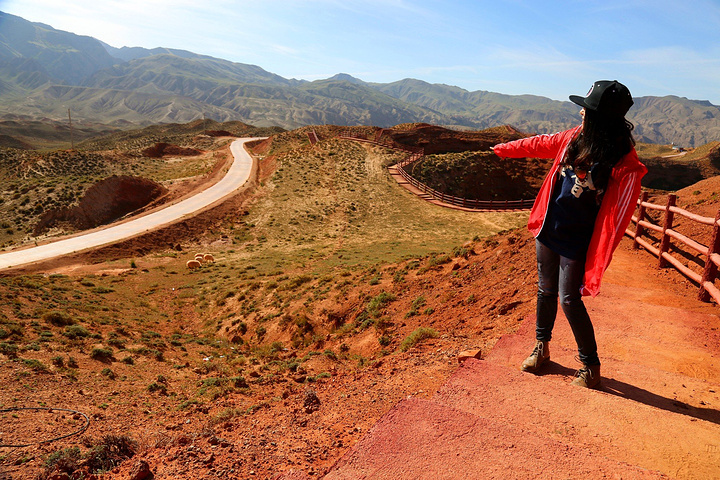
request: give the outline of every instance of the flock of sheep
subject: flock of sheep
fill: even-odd
[[[213,263],[215,260],[212,254],[208,253],[204,254],[200,253],[197,253],[194,259],[186,262],[187,269],[193,270],[201,267],[203,263]]]

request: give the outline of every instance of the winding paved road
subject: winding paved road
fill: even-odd
[[[237,139],[232,143],[230,148],[234,158],[233,164],[221,181],[201,193],[175,204],[133,220],[81,235],[30,248],[0,254],[0,269],[19,266],[53,258],[87,249],[109,244],[146,232],[171,223],[185,216],[190,215],[223,198],[242,186],[249,178],[252,171],[253,159],[243,146],[246,142],[263,138],[263,137]]]

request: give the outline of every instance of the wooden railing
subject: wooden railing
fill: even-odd
[[[317,134],[313,128],[312,130],[308,131],[307,134],[310,144],[314,146],[319,140]]]
[[[624,233],[633,239],[633,248],[643,247],[659,259],[658,268],[672,266],[689,279],[699,285],[698,299],[707,302],[712,298],[720,305],[720,290],[715,285],[720,267],[720,210],[714,218],[697,215],[676,206],[677,196],[673,194],[669,195],[666,206],[648,203],[648,192],[643,192],[638,200],[638,215],[631,218],[635,228],[634,233],[629,227]],[[382,130],[376,133],[374,139],[368,139],[363,133],[353,130],[342,133],[340,137],[374,144],[402,151],[408,154],[406,158],[396,164],[398,172],[412,185],[442,202],[471,209],[492,210],[528,209],[532,207],[534,200],[501,201],[484,201],[467,199],[453,196],[435,190],[411,176],[404,168],[409,165],[423,158],[425,152],[421,148],[399,145],[388,139],[382,140]],[[677,231],[672,228],[676,213],[689,220],[712,228],[709,247]],[[682,252],[678,247],[670,243],[674,240],[705,258],[702,274],[696,273],[671,253],[671,245],[675,251]],[[647,214],[648,210],[664,211],[663,226],[655,225]],[[642,238],[648,230],[661,234],[657,246]],[[697,255],[689,253],[690,258],[696,259]]]
[[[361,131],[353,129],[349,129],[340,134],[339,137],[373,144],[380,146],[405,152],[409,154],[407,158],[397,164],[398,165],[407,165],[424,157],[424,149],[421,147],[415,147],[398,144],[386,136],[382,137],[383,129],[377,131],[373,139],[370,139]]]
[[[635,232],[627,229],[625,233],[632,238],[634,248],[643,247],[659,259],[658,267],[662,268],[671,265],[692,281],[698,284],[700,288],[698,295],[699,299],[707,302],[711,297],[720,305],[720,290],[714,285],[720,265],[720,210],[715,218],[697,215],[675,206],[677,199],[676,195],[669,195],[666,206],[648,203],[648,192],[643,192],[638,202],[638,208],[637,216],[632,216],[632,221],[635,225]],[[708,247],[678,232],[672,228],[676,213],[693,222],[709,226],[713,229]],[[691,269],[671,253],[670,249],[683,252],[671,243],[672,240],[705,258],[702,275]],[[647,214],[648,210],[664,211],[663,226],[652,223]],[[648,230],[661,234],[657,246],[642,238]],[[698,257],[690,253],[693,258]]]
[[[424,158],[424,148],[401,145],[386,137],[382,137],[383,130],[378,130],[373,139],[369,139],[360,131],[351,129],[342,133],[339,137],[373,144],[401,151],[407,153],[406,157],[395,165],[399,174],[412,185],[424,193],[443,203],[474,210],[526,210],[532,207],[534,200],[510,200],[494,201],[470,199],[453,196],[436,190],[421,182],[408,173],[405,167]]]

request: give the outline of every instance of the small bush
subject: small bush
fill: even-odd
[[[301,334],[305,334],[313,332],[313,326],[308,318],[304,315],[300,315],[295,320],[295,324],[298,330]]]
[[[42,317],[44,321],[53,325],[61,327],[71,325],[75,323],[73,319],[65,312],[57,311],[53,311],[51,312],[46,312]]]
[[[424,296],[422,295],[421,295],[412,302],[410,311],[406,314],[406,317],[410,317],[413,316],[418,315],[418,310],[426,304],[426,300]]]
[[[400,351],[406,351],[427,339],[435,338],[439,335],[434,329],[425,327],[420,327],[414,331],[407,337],[403,341],[400,346]]]
[[[141,348],[131,350],[135,353],[146,356],[154,357],[158,361],[164,361],[164,355],[162,351],[145,347],[139,347]]]
[[[445,254],[447,255],[438,255],[431,258],[428,263],[430,267],[434,267],[440,265],[442,265],[448,263],[452,260],[450,256],[450,255]]]
[[[91,472],[96,473],[107,472],[118,466],[125,460],[134,456],[137,448],[137,443],[130,437],[123,435],[107,435],[93,445],[90,450],[85,456],[84,464],[88,466]]]
[[[453,256],[456,257],[461,257],[466,259],[470,256],[472,252],[470,248],[466,247],[457,247],[453,249]]]
[[[0,353],[5,355],[9,358],[17,358],[18,347],[16,345],[5,342],[0,342]]]
[[[313,277],[309,275],[301,275],[294,278],[285,284],[281,285],[277,290],[294,290],[298,288],[304,284],[313,280]]]
[[[370,300],[366,309],[367,312],[374,317],[380,316],[381,310],[389,303],[396,299],[395,295],[383,291],[375,297]]]
[[[48,371],[48,367],[38,360],[34,359],[24,359],[23,364],[29,368],[37,372],[46,372]]]
[[[154,382],[149,385],[148,384],[147,390],[152,393],[158,392],[162,395],[167,395],[167,386],[161,383],[155,382]]]
[[[94,293],[99,294],[106,294],[114,292],[114,290],[110,288],[102,286],[98,286],[90,290]]]
[[[65,327],[65,332],[63,332],[63,335],[71,339],[84,338],[90,336],[90,332],[87,329],[80,325],[70,325]]]
[[[5,339],[10,337],[14,335],[18,337],[23,337],[23,325],[16,323],[4,323],[0,325],[0,339]]]
[[[46,460],[43,466],[48,474],[54,471],[66,473],[72,473],[81,465],[82,457],[79,447],[69,447],[53,453]]]
[[[159,333],[152,331],[146,331],[142,333],[140,340],[144,345],[158,349],[167,347]]]
[[[95,348],[90,352],[90,357],[95,360],[102,361],[107,361],[112,360],[113,356],[113,351],[109,348]]]
[[[121,435],[106,435],[102,439],[92,442],[88,451],[83,455],[78,447],[70,447],[53,453],[44,461],[45,476],[40,478],[45,478],[55,472],[59,478],[63,473],[72,478],[85,478],[82,470],[87,469],[92,474],[97,474],[109,471],[121,464],[125,460],[133,457],[137,448],[136,442],[127,436]],[[80,475],[73,475],[80,471]]]

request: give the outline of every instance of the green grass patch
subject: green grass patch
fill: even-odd
[[[438,333],[434,329],[426,327],[419,327],[407,336],[402,342],[400,346],[400,350],[404,352],[412,348],[428,339],[430,339],[438,337]]]

